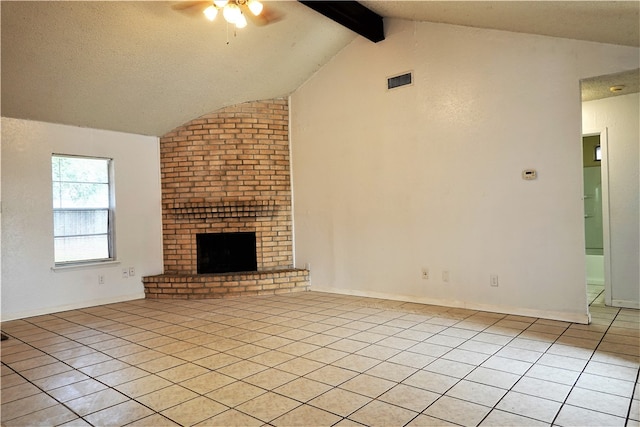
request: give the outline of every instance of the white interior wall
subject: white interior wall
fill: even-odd
[[[6,320],[111,302],[145,297],[141,276],[162,273],[162,244],[161,203],[158,138],[114,132],[6,118],[2,118],[2,275],[2,320]],[[51,153],[70,154],[114,158],[116,213],[115,243],[118,263],[53,271],[54,262],[51,175]],[[135,267],[135,276],[123,279],[122,268]],[[105,284],[98,284],[98,274],[105,275]]]
[[[585,134],[607,131],[608,150],[609,202],[610,243],[611,265],[610,269],[611,285],[611,305],[640,309],[640,165],[640,95],[636,93],[627,95],[586,102],[582,106],[583,116],[582,126]]]
[[[639,49],[562,39],[439,24],[386,20],[386,41],[375,44],[358,37],[291,96],[291,128],[296,265],[310,264],[312,289],[441,304],[581,322],[587,321],[582,193],[580,78],[635,68]],[[415,85],[386,91],[386,77],[413,70]],[[521,180],[522,169],[535,168],[539,177],[533,181]],[[490,275],[498,275],[499,287],[490,287]],[[430,279],[421,279],[422,268],[429,268]],[[450,280],[442,280],[446,270]]]

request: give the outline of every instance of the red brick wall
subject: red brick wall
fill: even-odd
[[[191,121],[162,136],[160,140],[164,260],[165,274],[196,274],[196,233],[256,231],[258,271],[289,268],[293,266],[288,124],[288,104],[285,98],[247,103],[225,108]]]

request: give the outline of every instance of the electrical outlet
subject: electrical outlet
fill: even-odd
[[[103,285],[105,282],[105,278],[103,274],[99,274],[98,277],[98,284]]]
[[[422,279],[427,280],[429,279],[429,270],[426,268],[422,268]]]
[[[122,269],[122,278],[125,279],[129,277],[129,270],[125,268],[126,269]]]
[[[449,270],[443,270],[442,275],[442,281],[446,283],[448,283],[450,279],[450,274]]]
[[[499,286],[498,275],[495,274],[490,276],[490,286],[494,287],[498,287]]]
[[[135,276],[135,267],[129,267],[128,272],[129,277],[131,277]]]

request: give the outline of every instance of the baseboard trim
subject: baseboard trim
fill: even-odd
[[[339,288],[315,286],[311,286],[310,290],[320,292],[384,299],[407,302],[442,306],[454,308],[459,308],[512,315],[540,318],[582,324],[590,324],[590,315],[585,305],[585,313],[561,312],[546,310],[532,309],[485,304],[453,300],[442,300],[419,296],[412,296]]]
[[[51,307],[47,307],[33,310],[9,313],[2,313],[1,321],[3,322],[20,319],[66,311],[91,307],[96,306],[146,298],[144,292],[139,292],[134,294],[120,296],[109,298],[103,298],[87,301],[77,302],[77,303]]]
[[[638,301],[622,300],[614,300],[616,299],[612,300],[612,306],[616,307],[625,308],[636,309],[640,309],[640,302]]]

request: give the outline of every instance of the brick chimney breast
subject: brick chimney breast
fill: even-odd
[[[257,294],[306,289],[308,285],[308,271],[293,268],[290,171],[288,128],[288,104],[286,98],[245,103],[225,108],[191,121],[160,137],[160,156],[162,199],[164,274],[144,278],[146,297],[151,298],[202,298],[232,295]],[[206,233],[234,233],[251,232],[256,234],[257,272],[243,274],[247,283],[238,280],[239,274],[220,275],[214,278],[197,274],[197,254],[196,235]],[[208,282],[216,284],[209,291],[202,285]],[[236,287],[223,284],[237,283]]]

